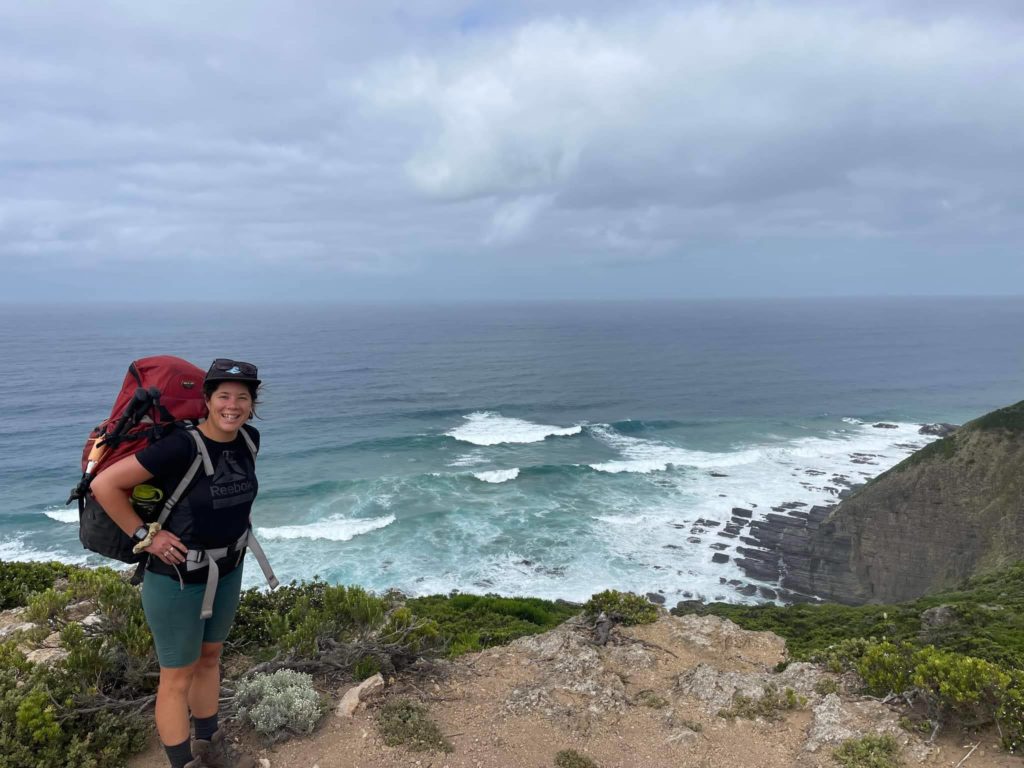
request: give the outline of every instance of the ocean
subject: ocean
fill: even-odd
[[[153,354],[177,354],[205,368],[215,356],[256,362],[265,384],[255,423],[263,437],[254,525],[282,581],[312,578],[416,594],[470,592],[583,600],[606,587],[663,594],[669,602],[687,597],[751,602],[727,583],[747,580],[733,562],[735,541],[690,533],[699,519],[728,522],[733,506],[751,509],[756,518],[783,503],[828,504],[842,487],[836,477],[858,483],[887,469],[932,438],[918,434],[920,424],[968,420],[1024,397],[1024,302],[1019,299],[887,299],[477,304],[443,306],[209,305],[0,307],[0,559],[100,564],[77,541],[77,512],[63,503],[79,476],[81,446],[91,427],[106,416],[130,361]],[[250,564],[245,583],[259,585],[259,569]]]

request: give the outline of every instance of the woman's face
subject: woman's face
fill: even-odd
[[[207,401],[209,416],[207,420],[212,426],[226,433],[234,433],[248,420],[252,412],[252,397],[247,386],[240,382],[229,381],[220,384]]]

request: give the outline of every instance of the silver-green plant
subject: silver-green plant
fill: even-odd
[[[310,734],[323,715],[325,708],[323,700],[313,686],[311,676],[283,668],[272,674],[257,674],[239,683],[236,690],[236,701],[240,718],[272,742],[284,740],[293,734]]]

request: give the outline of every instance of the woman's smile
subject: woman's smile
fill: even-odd
[[[207,422],[209,431],[208,436],[216,440],[226,441],[233,438],[243,423],[247,421],[252,412],[252,397],[248,388],[240,382],[229,381],[220,384],[208,401],[209,416]]]

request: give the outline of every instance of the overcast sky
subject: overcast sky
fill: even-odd
[[[154,2],[36,2],[0,1],[0,301],[100,298],[123,289],[167,299],[468,300],[535,298],[1024,294],[1024,2],[642,2],[455,0],[351,2]]]

